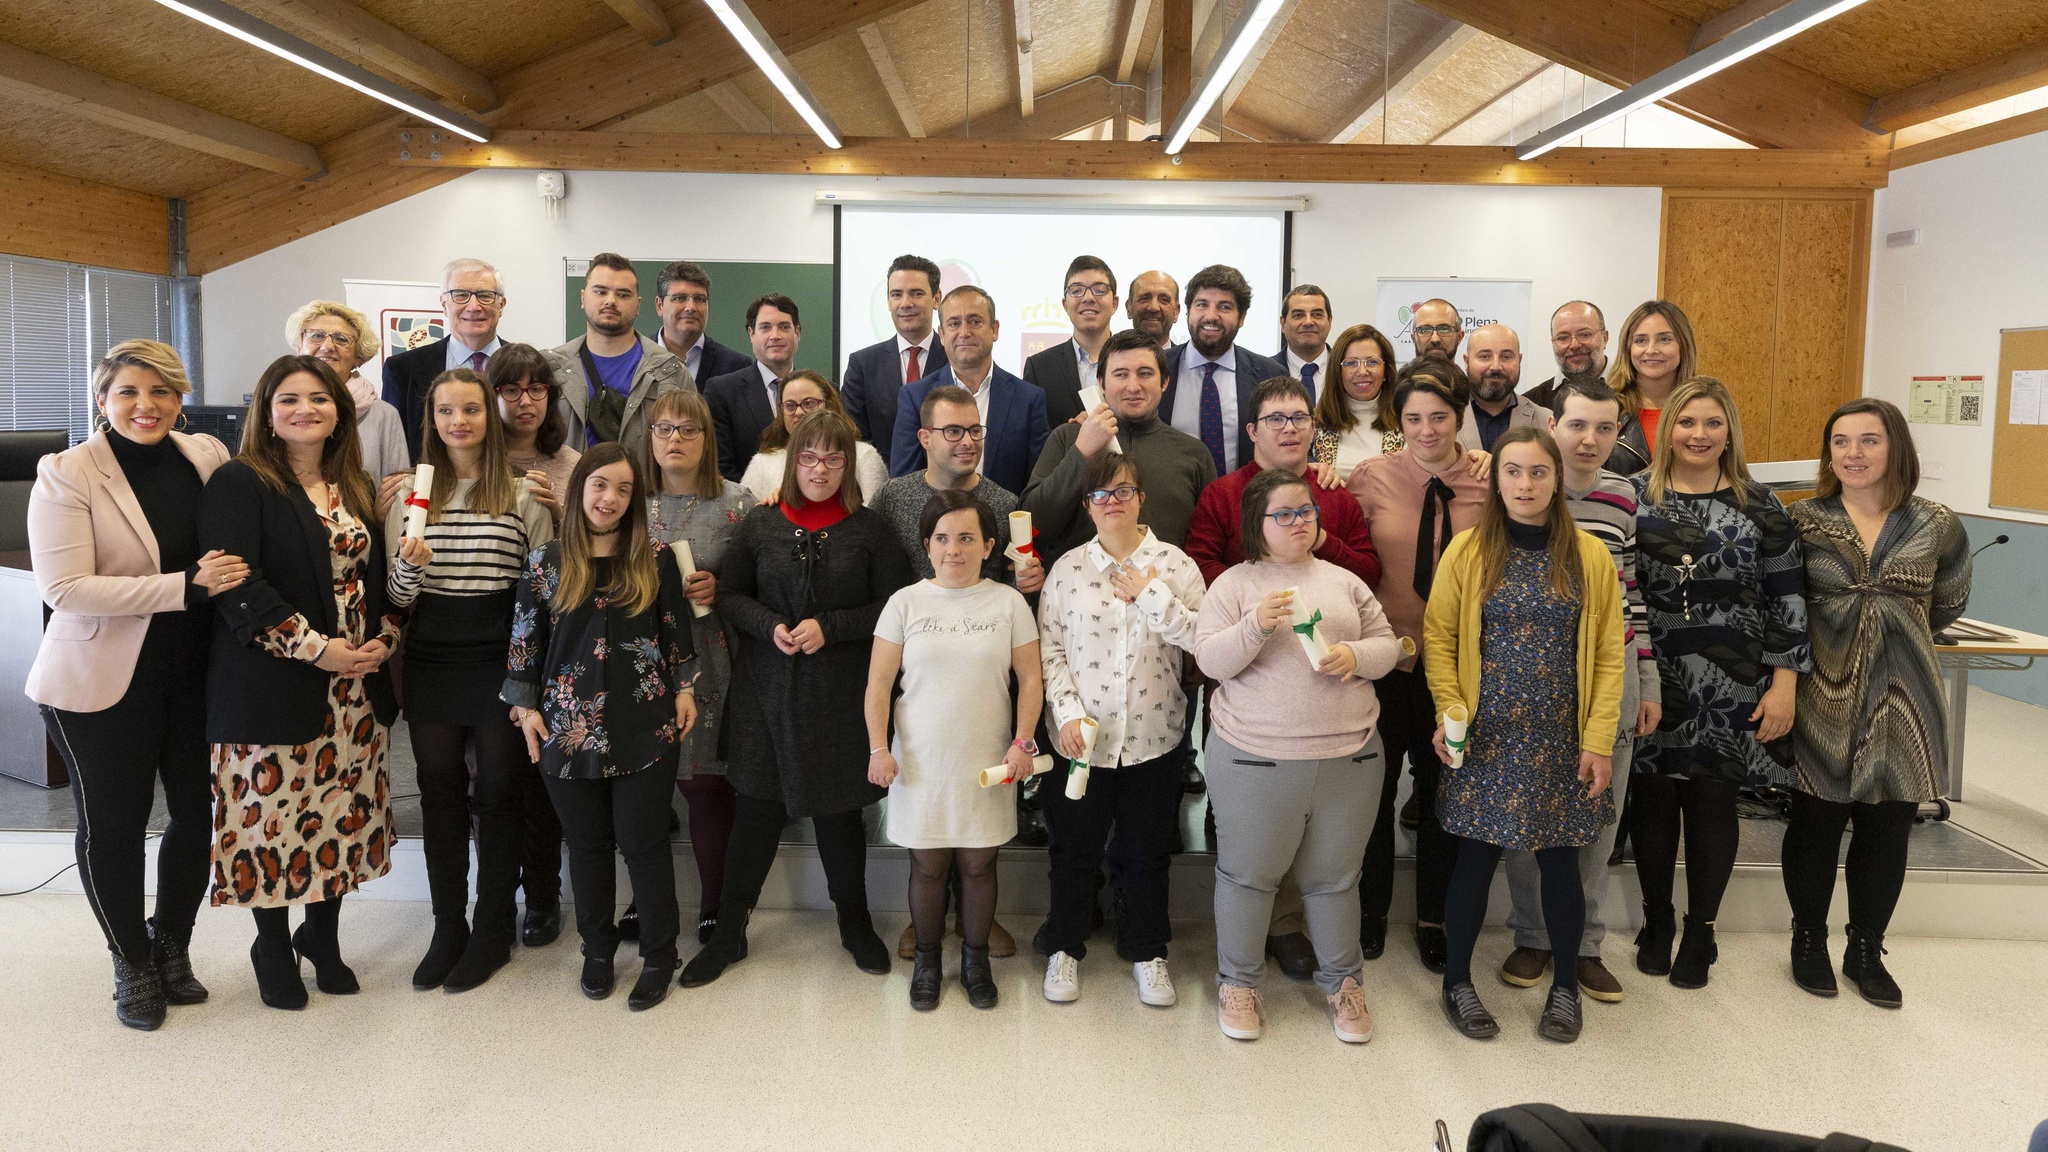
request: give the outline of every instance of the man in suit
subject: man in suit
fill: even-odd
[[[1150,336],[1161,349],[1171,348],[1171,331],[1180,318],[1179,286],[1173,278],[1162,271],[1148,270],[1132,280],[1129,286],[1130,295],[1126,307],[1132,327]]]
[[[662,323],[661,342],[669,352],[679,358],[693,381],[704,381],[745,368],[752,362],[748,356],[709,338],[706,333],[711,285],[710,276],[696,263],[678,260],[665,266],[657,276],[657,311]]]
[[[1552,402],[1555,389],[1567,378],[1589,376],[1604,377],[1607,372],[1609,335],[1600,309],[1589,302],[1574,299],[1556,309],[1551,319],[1551,336],[1558,375],[1526,392],[1529,399],[1546,408],[1556,410]]]
[[[1498,323],[1477,327],[1465,341],[1464,366],[1471,389],[1471,426],[1477,434],[1477,446],[1491,453],[1496,442],[1510,428],[1528,425],[1547,429],[1551,415],[1549,410],[1517,394],[1522,362],[1518,336],[1511,328]]]
[[[1048,424],[1054,427],[1068,422],[1082,413],[1079,389],[1096,384],[1096,363],[1107,341],[1118,301],[1115,275],[1104,261],[1092,255],[1076,256],[1067,271],[1063,291],[1063,306],[1075,333],[1069,340],[1028,358],[1022,377],[1046,392]]]
[[[1332,328],[1332,308],[1326,293],[1315,284],[1303,284],[1293,288],[1283,300],[1282,313],[1283,340],[1286,346],[1284,357],[1287,373],[1298,380],[1310,396],[1312,406],[1320,386],[1328,379],[1329,359],[1328,339]]]
[[[763,430],[780,418],[780,383],[792,370],[801,335],[798,307],[788,296],[772,293],[757,298],[747,307],[746,325],[756,362],[745,368],[708,380],[703,391],[712,414],[721,474],[738,483],[757,450]]]
[[[895,336],[856,351],[849,357],[841,384],[842,406],[854,421],[862,438],[874,446],[893,469],[894,434],[901,390],[947,364],[947,355],[933,327],[939,298],[940,271],[935,262],[917,255],[902,255],[892,262],[886,276],[887,298]]]
[[[1263,379],[1289,374],[1277,360],[1236,347],[1235,341],[1251,302],[1251,288],[1238,269],[1216,264],[1202,269],[1188,281],[1185,300],[1190,341],[1169,350],[1167,384],[1160,408],[1161,419],[1207,446],[1221,476],[1252,460],[1252,445],[1243,414],[1251,412],[1251,394]]]
[[[507,300],[496,268],[476,258],[457,258],[443,268],[441,294],[448,336],[414,349],[387,355],[383,363],[383,399],[398,410],[411,459],[419,460],[424,399],[431,381],[446,369],[469,368],[481,374],[488,359],[503,344],[497,332]]]
[[[648,419],[654,397],[670,391],[696,389],[682,362],[659,343],[640,334],[634,328],[640,307],[637,274],[629,261],[614,253],[602,253],[592,258],[580,300],[586,319],[586,333],[546,353],[558,390],[558,401],[568,428],[568,444],[579,449],[598,442],[618,441],[638,456],[645,444]]]
[[[951,290],[940,303],[940,330],[949,364],[904,389],[898,404],[891,467],[892,475],[902,476],[926,468],[926,454],[918,435],[924,397],[934,388],[956,384],[974,398],[984,433],[980,473],[1011,492],[1022,493],[1048,434],[1044,391],[994,365],[993,353],[999,330],[993,299],[977,287],[966,285]]]

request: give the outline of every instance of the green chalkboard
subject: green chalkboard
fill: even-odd
[[[794,366],[819,372],[836,384],[834,341],[836,325],[832,264],[806,263],[696,261],[712,280],[710,316],[706,329],[711,338],[750,356],[752,352],[745,328],[746,306],[761,295],[780,292],[797,304],[802,333]],[[651,339],[659,339],[660,320],[656,308],[655,292],[658,272],[678,256],[655,259],[633,259],[643,297],[637,328]],[[565,329],[571,339],[585,331],[586,323],[580,303],[586,259],[565,263]]]

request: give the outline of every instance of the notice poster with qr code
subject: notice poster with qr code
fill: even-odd
[[[1917,376],[1912,378],[1907,414],[1910,421],[1917,423],[1980,426],[1982,422],[1984,391],[1984,377],[1949,375],[1945,376]]]
[[[1946,418],[1946,423],[1953,425],[1981,426],[1984,396],[1984,376],[1956,376],[1949,378]]]

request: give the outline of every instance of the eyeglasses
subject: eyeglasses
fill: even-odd
[[[1096,299],[1103,299],[1112,295],[1114,290],[1109,284],[1080,284],[1069,284],[1065,291],[1065,296],[1069,299],[1078,300],[1087,297],[1092,297]]]
[[[846,456],[842,453],[819,454],[811,451],[805,451],[798,454],[797,461],[802,468],[817,468],[822,467],[829,471],[839,471],[846,466]]]
[[[325,344],[337,350],[346,351],[355,346],[356,341],[353,336],[341,333],[332,333],[312,330],[302,332],[302,342],[315,347]]]
[[[1106,505],[1113,501],[1120,504],[1129,503],[1140,495],[1142,490],[1134,485],[1121,485],[1110,489],[1098,489],[1085,493],[1085,499],[1091,504],[1099,507]]]
[[[693,424],[679,424],[666,422],[652,424],[650,430],[657,439],[667,439],[697,440],[703,436],[703,429]]]
[[[523,397],[536,400],[546,400],[551,390],[551,385],[530,383],[525,385],[511,384],[499,386],[495,390],[500,399],[515,400]]]
[[[781,402],[781,410],[786,414],[808,414],[816,411],[823,407],[826,403],[821,397],[801,400],[785,400]]]
[[[1314,419],[1309,413],[1270,413],[1258,418],[1257,422],[1273,432],[1278,432],[1290,429],[1299,430],[1309,427]]]
[[[1339,366],[1343,371],[1376,370],[1382,368],[1384,363],[1379,357],[1366,357],[1364,358],[1349,358],[1340,362]]]
[[[502,292],[487,290],[476,291],[458,289],[444,291],[441,296],[458,306],[466,305],[473,300],[488,307],[496,305],[504,301],[505,297]]]
[[[979,424],[969,426],[949,425],[929,429],[938,433],[947,443],[959,443],[963,436],[977,442],[983,441],[986,433],[986,426]]]
[[[1300,524],[1313,524],[1319,519],[1319,510],[1315,505],[1311,504],[1297,508],[1276,510],[1265,515],[1281,527],[1290,527]]]
[[[1463,329],[1458,325],[1443,324],[1439,325],[1417,325],[1412,330],[1416,336],[1429,336],[1436,335],[1445,336],[1458,334]]]

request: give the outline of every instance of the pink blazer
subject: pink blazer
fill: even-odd
[[[35,702],[68,711],[97,712],[116,704],[127,691],[152,613],[184,610],[186,581],[183,573],[161,573],[158,544],[103,431],[65,452],[43,457],[28,505],[27,523],[33,571],[43,600],[53,610],[26,683],[26,694]],[[172,440],[205,482],[230,456],[214,436],[171,433]]]

